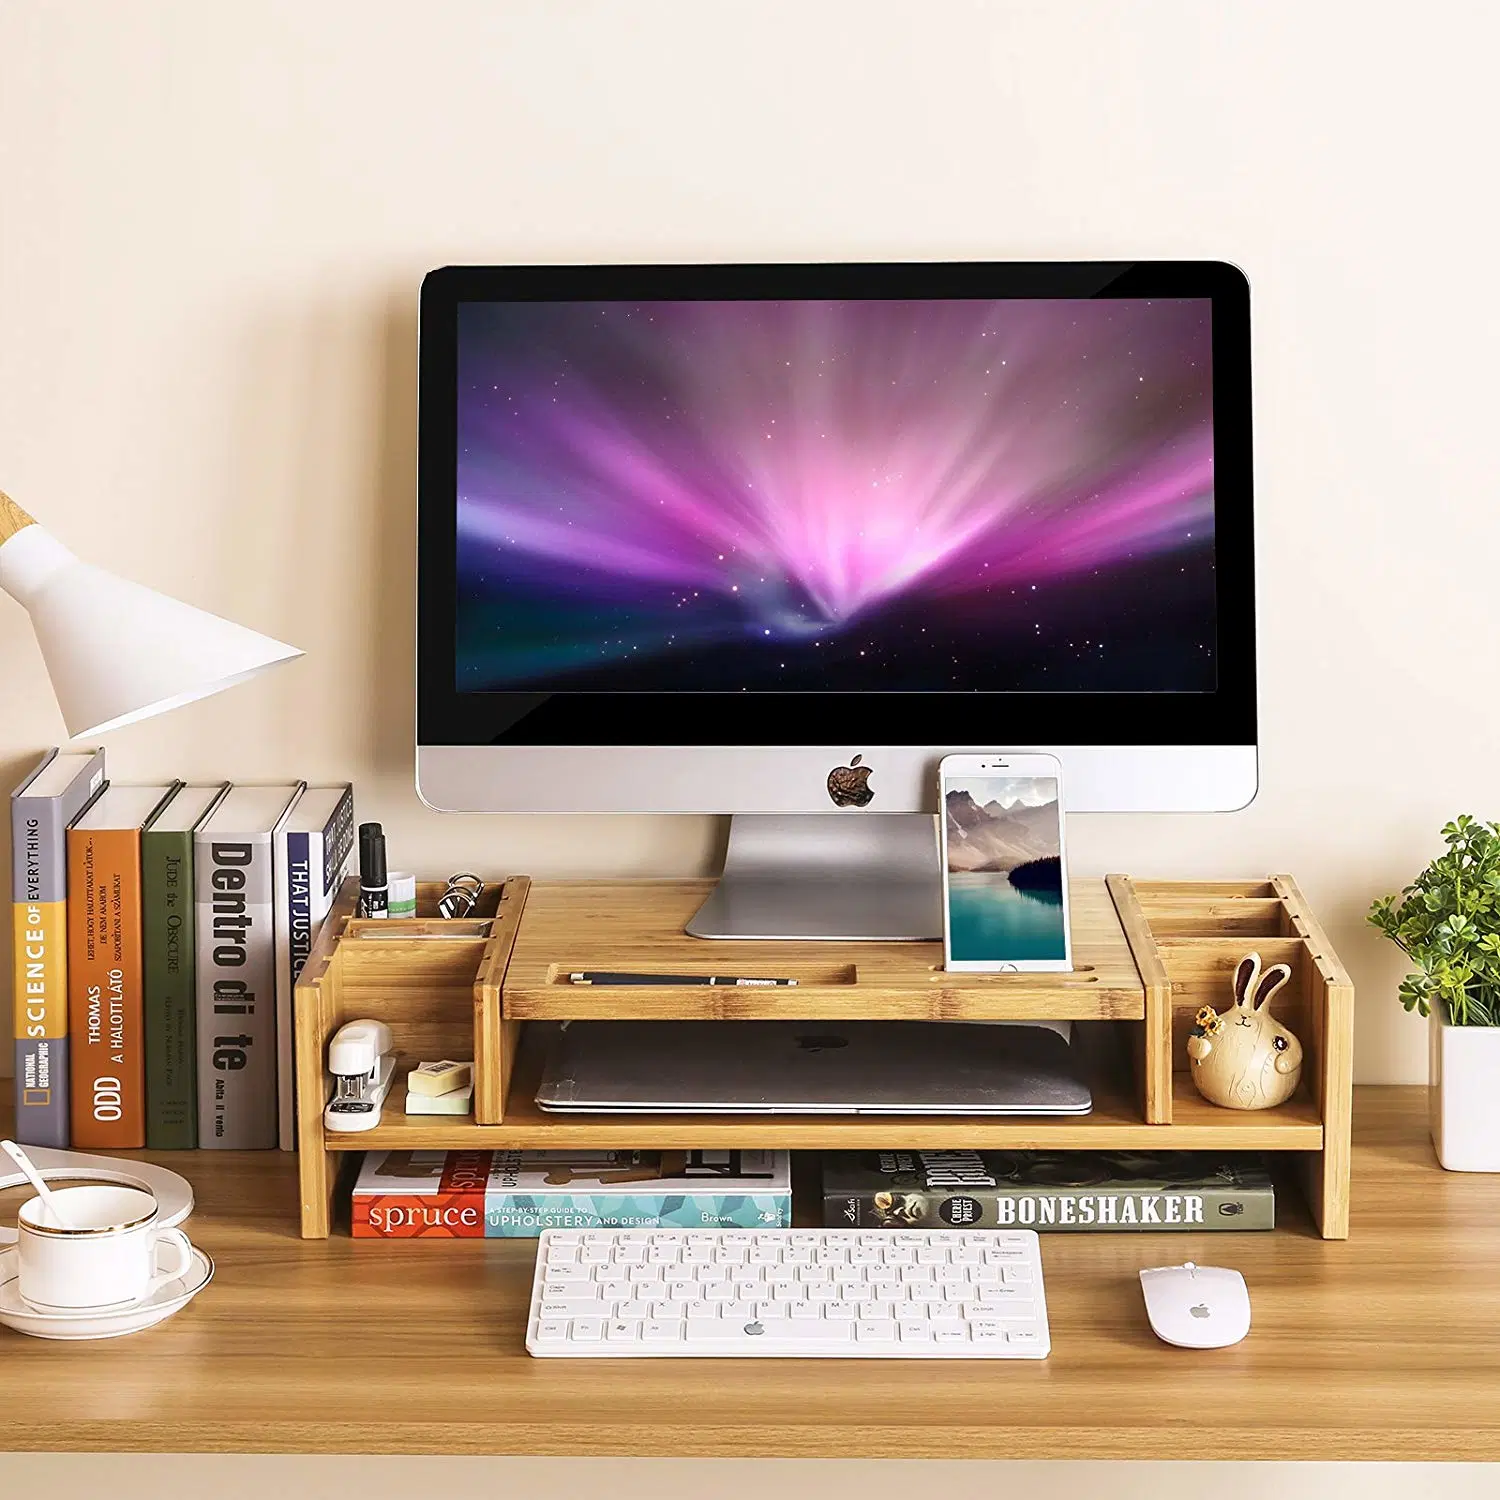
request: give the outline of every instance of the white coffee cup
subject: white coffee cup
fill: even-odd
[[[19,1294],[30,1307],[46,1313],[126,1307],[145,1299],[155,1283],[181,1277],[192,1263],[192,1245],[179,1229],[158,1226],[159,1204],[151,1194],[131,1187],[89,1185],[52,1189],[63,1222],[60,1226],[39,1197],[28,1200],[19,1210],[17,1243]],[[166,1266],[159,1269],[159,1251],[164,1248],[173,1252]]]

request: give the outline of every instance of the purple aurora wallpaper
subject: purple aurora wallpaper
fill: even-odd
[[[459,313],[457,687],[462,691],[1212,691],[1215,681],[1214,497],[1210,304],[1206,299],[463,303]]]

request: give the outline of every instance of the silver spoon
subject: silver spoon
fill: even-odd
[[[36,1191],[45,1208],[60,1228],[74,1228],[58,1209],[56,1198],[40,1173],[21,1147],[12,1140],[0,1140],[0,1147],[18,1166]]]

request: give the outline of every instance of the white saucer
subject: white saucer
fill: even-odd
[[[93,1340],[120,1337],[146,1329],[181,1311],[212,1279],[215,1267],[210,1255],[193,1246],[191,1267],[182,1277],[161,1282],[146,1299],[125,1308],[104,1312],[80,1310],[63,1313],[44,1313],[30,1307],[20,1297],[15,1251],[0,1252],[0,1324],[26,1335],[52,1340]]]
[[[157,1222],[163,1227],[178,1226],[188,1218],[194,1206],[192,1186],[177,1173],[147,1162],[117,1159],[51,1148],[28,1146],[27,1151],[34,1165],[49,1183],[82,1180],[117,1183],[142,1189],[156,1198],[159,1206]],[[9,1158],[0,1158],[0,1189],[25,1186],[26,1178]],[[0,1244],[13,1245],[16,1241],[15,1229],[0,1226]]]

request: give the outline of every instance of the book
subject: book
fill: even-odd
[[[71,1093],[71,1145],[76,1148],[132,1149],[145,1146],[145,1092],[142,940],[141,834],[170,802],[180,783],[162,785],[107,785],[68,830],[68,975]]]
[[[296,1141],[294,987],[344,877],[355,840],[353,786],[346,784],[307,787],[273,838],[273,877],[275,909],[278,1140],[282,1150],[294,1150]]]
[[[54,747],[12,793],[13,993],[14,1017],[15,1139],[24,1144],[65,1148],[70,1145],[67,971],[67,827],[105,783],[105,751],[59,753]]]
[[[534,1238],[549,1228],[696,1227],[785,1228],[791,1224],[790,1156],[785,1152],[726,1150],[709,1151],[367,1152],[352,1194],[351,1234],[365,1238]]]
[[[153,1150],[193,1149],[197,1142],[197,1060],[196,1056],[193,849],[194,831],[225,794],[227,783],[184,786],[141,836],[142,941],[145,1048],[146,1145]]]
[[[276,981],[272,853],[272,839],[302,792],[303,783],[280,786],[233,785],[194,835],[198,1136],[199,1148],[272,1149],[278,1144],[278,1102],[276,1076]]]
[[[1267,1230],[1274,1227],[1274,1188],[1262,1157],[1253,1154],[1200,1152],[994,1151],[927,1151],[833,1152],[824,1154],[822,1183],[824,1223],[829,1226],[873,1228],[1027,1228],[1039,1231],[1190,1230]]]

